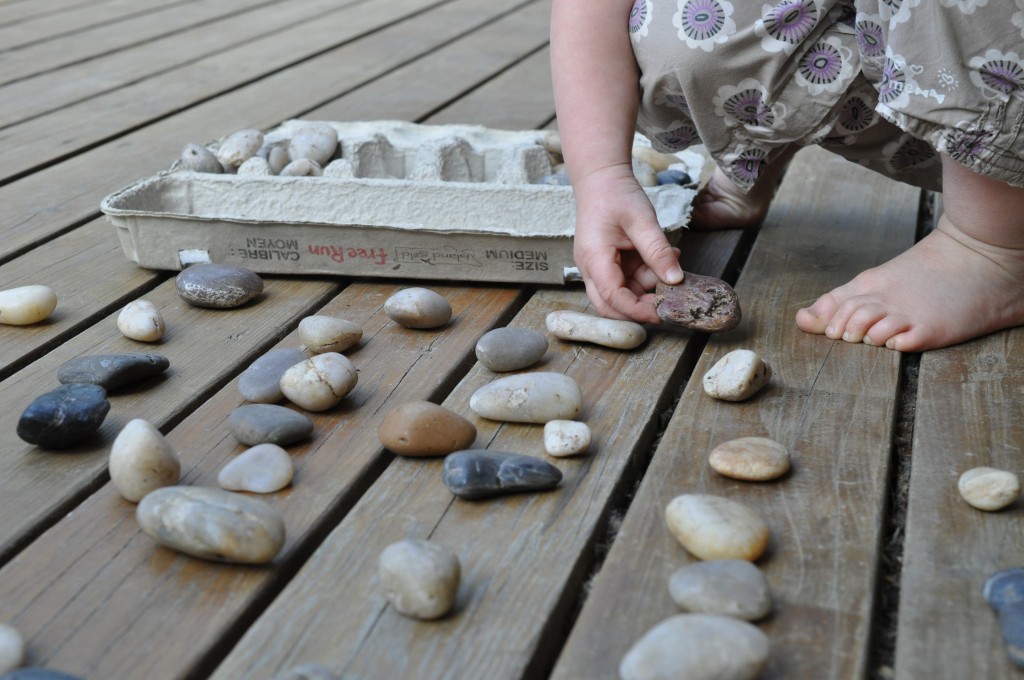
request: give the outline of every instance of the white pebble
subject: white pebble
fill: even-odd
[[[528,423],[546,423],[552,420],[572,420],[578,415],[582,407],[582,394],[578,384],[573,378],[557,372],[532,372],[501,377],[479,388],[470,398],[470,407],[473,412],[482,417],[498,421]]]
[[[708,396],[727,401],[742,401],[748,399],[768,383],[772,375],[771,367],[752,350],[739,349],[728,353],[719,360],[703,377],[703,387]]]
[[[403,327],[413,329],[430,329],[442,326],[449,322],[452,315],[452,309],[450,303],[440,294],[432,290],[424,288],[407,288],[394,294],[385,302],[384,309],[387,316]]]
[[[401,614],[414,618],[428,620],[439,618],[452,609],[458,588],[461,570],[458,559],[454,552],[445,546],[422,540],[406,539],[389,545],[380,555],[378,569],[380,581],[392,606]]]
[[[284,372],[280,380],[281,390],[285,397],[297,405],[309,411],[324,411],[336,405],[355,387],[358,377],[357,371],[351,361],[345,356],[335,352],[327,352],[313,357],[293,366]]]
[[[294,464],[287,451],[275,444],[265,443],[251,447],[226,464],[218,473],[218,484],[223,488],[230,491],[245,491],[257,493],[271,493],[284,488],[291,483],[294,473]]]
[[[0,674],[8,673],[22,666],[25,661],[25,642],[19,631],[12,626],[0,623]]]
[[[357,344],[363,336],[363,330],[359,325],[353,322],[338,318],[324,315],[312,315],[301,320],[298,327],[298,332],[300,340],[309,351],[316,354],[328,352],[342,352]]]
[[[583,453],[589,448],[592,436],[590,428],[583,422],[567,420],[551,420],[544,425],[544,450],[550,455],[558,457],[572,456]]]
[[[109,474],[116,489],[126,500],[137,503],[146,495],[156,489],[177,484],[180,478],[180,463],[176,454],[165,438],[153,425],[142,419],[133,419],[124,426],[113,442],[109,458]]]
[[[142,342],[152,342],[159,341],[164,335],[166,330],[164,321],[156,306],[147,300],[141,299],[131,302],[122,309],[117,318],[117,326],[119,330],[125,337]]]
[[[57,297],[52,289],[44,285],[29,285],[0,291],[0,324],[17,325],[27,325],[36,323],[49,317],[56,307],[57,303]]]
[[[671,532],[688,552],[701,560],[724,559],[739,559],[754,561],[760,557],[768,546],[769,530],[764,521],[750,508],[736,501],[723,497],[701,494],[684,494],[673,499],[668,505],[665,512],[666,521]]]
[[[232,133],[220,143],[216,152],[217,159],[227,172],[235,172],[241,164],[251,157],[256,155],[263,143],[264,137],[260,130],[250,129],[244,129]]]
[[[548,314],[546,318],[546,326],[549,332],[561,339],[573,341],[592,343],[615,349],[634,349],[646,340],[647,334],[644,326],[631,321],[610,319],[568,310],[558,310]]]
[[[1010,505],[1020,496],[1021,488],[1018,476],[1010,472],[988,467],[978,467],[965,471],[960,477],[958,483],[959,492],[965,501],[973,507],[986,511],[998,511]]]

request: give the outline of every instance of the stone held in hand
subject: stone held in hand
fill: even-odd
[[[541,333],[531,328],[504,327],[494,329],[484,334],[478,341],[475,348],[476,357],[487,368],[496,372],[514,371],[529,367],[541,360],[548,348],[548,339]]]
[[[378,575],[390,604],[402,615],[423,620],[437,619],[448,613],[454,604],[461,574],[461,567],[457,556],[451,549],[434,542],[412,539],[406,539],[387,546],[381,554],[378,563]]]
[[[787,473],[790,468],[790,457],[788,449],[781,443],[766,437],[742,437],[727,441],[715,447],[710,453],[709,464],[715,471],[724,476],[745,481],[767,481],[776,479]]]
[[[119,494],[128,501],[136,503],[149,493],[158,488],[175,485],[180,481],[180,463],[176,453],[161,433],[151,424],[143,419],[133,419],[126,424],[114,440],[109,457],[108,466],[111,480]]]
[[[462,416],[444,407],[428,401],[411,401],[403,404],[387,413],[379,425],[378,436],[384,447],[399,455],[417,457],[440,456],[471,447],[477,437],[477,430],[474,424]]]
[[[0,291],[0,324],[15,325],[28,325],[40,322],[49,317],[57,306],[57,297],[53,290],[47,286],[41,285],[29,285]]]
[[[66,448],[80,443],[99,429],[110,408],[110,404],[106,397],[106,390],[97,385],[85,383],[64,385],[37,397],[26,408],[20,417],[17,426],[17,434],[23,441],[48,449]]]
[[[315,412],[324,411],[335,406],[354,389],[358,380],[358,372],[350,360],[343,355],[335,352],[327,352],[315,356],[291,367],[282,374],[280,381],[281,390],[285,397],[302,408]]]
[[[665,515],[668,528],[686,550],[700,560],[727,559],[739,559],[755,562],[764,552],[768,545],[770,533],[765,521],[746,505],[724,497],[704,494],[684,494],[673,499],[666,508]]]
[[[692,612],[724,615],[751,621],[758,620],[768,615],[772,607],[772,600],[769,586],[764,574],[758,567],[746,560],[724,559],[691,563],[673,573],[669,582],[669,591],[672,598],[682,609]]]
[[[974,508],[985,511],[997,511],[1007,507],[1016,501],[1021,493],[1021,486],[1018,477],[1014,473],[989,467],[977,467],[965,471],[958,479],[958,489],[963,499]]]
[[[470,400],[470,407],[473,412],[482,417],[498,421],[542,424],[552,420],[572,420],[580,413],[582,406],[582,394],[578,383],[571,377],[555,372],[533,372],[500,377],[476,390]]]
[[[656,313],[663,322],[688,329],[712,333],[728,331],[736,327],[741,320],[741,310],[738,295],[730,285],[720,279],[686,272],[683,281],[677,285],[671,285],[659,282],[655,288]]]
[[[158,489],[146,495],[137,505],[136,516],[140,528],[162,545],[186,554],[209,560],[245,564],[263,564],[273,560],[285,543],[285,525],[281,514],[269,504],[252,497],[216,488],[179,486],[171,486]]]
[[[772,368],[755,351],[744,349],[737,349],[726,354],[703,375],[702,383],[705,393],[714,398],[734,402],[743,401],[751,397],[768,384],[772,376]]]
[[[57,375],[58,381],[64,384],[89,383],[99,385],[110,392],[131,384],[163,373],[169,366],[169,360],[163,355],[151,353],[126,353],[82,356],[71,359],[60,366]]]
[[[278,445],[270,443],[263,443],[250,448],[240,454],[225,465],[218,474],[218,483],[221,488],[231,491],[243,491],[257,493],[271,493],[287,487],[292,481],[294,473],[294,463],[286,451]]]
[[[549,455],[559,457],[578,455],[586,452],[590,445],[592,436],[589,426],[583,422],[567,420],[552,420],[545,423],[543,438],[545,452]]]
[[[555,310],[546,316],[546,327],[554,336],[564,340],[591,343],[615,349],[634,349],[643,343],[648,336],[644,326],[632,321],[611,319],[569,310]]]
[[[255,272],[241,267],[212,263],[192,264],[176,276],[176,289],[180,297],[188,303],[199,307],[224,309],[238,307],[261,295],[264,286],[261,278]]]
[[[165,323],[158,309],[153,303],[143,299],[139,299],[131,302],[122,309],[117,318],[117,326],[119,330],[125,337],[142,342],[156,342],[163,338],[166,331]]]
[[[476,449],[454,452],[445,458],[443,469],[443,482],[453,494],[465,499],[477,499],[517,492],[549,490],[557,486],[563,477],[558,468],[538,458],[519,454]]]
[[[291,348],[275,348],[255,360],[239,377],[238,388],[241,395],[248,401],[258,403],[275,403],[284,397],[280,387],[280,380],[285,371],[295,365],[301,363],[307,359],[307,355],[299,349]]]
[[[284,446],[303,440],[312,433],[314,426],[312,421],[305,415],[281,405],[271,404],[248,404],[237,407],[229,416],[227,424],[230,432],[243,444],[252,446],[264,443],[271,443]]]
[[[430,289],[417,287],[402,290],[394,294],[385,302],[384,309],[386,315],[401,326],[411,329],[434,329],[445,325],[451,320],[452,308],[448,300],[438,293]]]

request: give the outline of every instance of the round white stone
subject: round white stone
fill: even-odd
[[[480,388],[471,396],[470,407],[478,416],[499,421],[543,424],[553,420],[572,420],[578,415],[582,407],[582,394],[577,381],[563,374],[552,372],[531,372],[501,377]]]
[[[120,495],[129,501],[138,503],[145,495],[156,489],[177,484],[180,478],[180,463],[173,449],[161,433],[150,423],[142,419],[133,419],[124,426],[113,442],[108,465],[111,480]]]
[[[546,316],[546,327],[554,336],[564,340],[592,343],[615,349],[634,349],[646,340],[647,334],[644,326],[631,321],[610,319],[569,310],[556,310]]]
[[[232,491],[244,491],[258,493],[271,493],[284,488],[291,483],[294,473],[294,463],[286,451],[276,444],[264,443],[248,449],[226,464],[218,473],[218,483],[222,488]]]
[[[358,377],[357,371],[351,361],[343,355],[333,352],[327,352],[308,359],[286,370],[280,379],[280,387],[285,397],[297,405],[309,411],[324,411],[336,405],[355,387]]]
[[[389,545],[380,555],[378,569],[380,581],[385,590],[387,599],[400,614],[414,618],[427,620],[439,618],[447,613],[454,604],[460,577],[460,564],[454,552],[445,546],[422,540],[407,539]]]
[[[558,457],[572,456],[586,452],[590,445],[592,437],[590,428],[583,422],[567,420],[552,420],[545,423],[543,439],[545,451],[550,455]]]
[[[673,573],[669,581],[669,591],[672,598],[682,609],[692,612],[725,615],[752,621],[763,618],[771,611],[772,603],[770,591],[765,575],[757,566],[745,560],[728,559],[697,562],[684,566]]]
[[[978,467],[966,471],[961,475],[958,481],[959,492],[965,501],[973,507],[986,511],[998,511],[1010,505],[1020,496],[1021,486],[1017,475],[1010,472],[988,467]]]
[[[432,290],[424,288],[408,288],[394,294],[385,302],[384,309],[386,315],[401,326],[412,329],[431,329],[445,325],[450,321],[452,313],[451,305],[443,296]]]
[[[164,321],[156,306],[147,300],[140,299],[131,302],[122,309],[117,318],[117,326],[119,330],[125,337],[142,342],[157,342],[164,336],[166,330]]]
[[[752,396],[769,382],[772,374],[771,368],[761,357],[751,350],[740,349],[727,353],[703,376],[703,387],[708,396],[727,401],[744,401]]]
[[[317,354],[328,352],[342,352],[357,344],[363,336],[363,330],[357,323],[338,318],[322,315],[312,315],[301,320],[298,327],[298,333],[301,341],[310,352]]]
[[[0,291],[0,324],[17,325],[27,325],[36,323],[49,317],[56,307],[58,301],[56,295],[52,289],[44,285],[29,285]]]
[[[12,671],[22,666],[25,661],[25,642],[19,631],[12,626],[0,623],[0,675]]]
[[[739,559],[754,561],[762,555],[768,545],[769,531],[764,521],[750,508],[738,502],[722,497],[703,494],[685,494],[675,498],[668,504],[665,514],[668,527],[672,533],[688,552],[701,560],[724,559]]]

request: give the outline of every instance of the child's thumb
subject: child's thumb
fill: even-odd
[[[656,224],[646,226],[636,237],[634,243],[642,258],[647,264],[664,283],[674,285],[682,282],[684,275],[678,260],[678,249],[671,246],[660,227]]]

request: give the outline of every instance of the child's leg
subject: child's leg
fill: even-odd
[[[865,271],[848,283],[820,297],[812,306],[798,311],[796,322],[802,330],[848,341],[884,346],[900,351],[920,351],[948,346],[1005,328],[1024,324],[1024,190],[975,173],[942,155],[945,214],[941,216],[935,230],[910,249],[882,266]]]
[[[782,155],[766,166],[752,188],[746,194],[739,189],[720,168],[716,167],[714,174],[695,198],[690,220],[691,228],[698,229],[746,228],[759,224],[765,216],[788,165],[799,147],[791,145]]]

